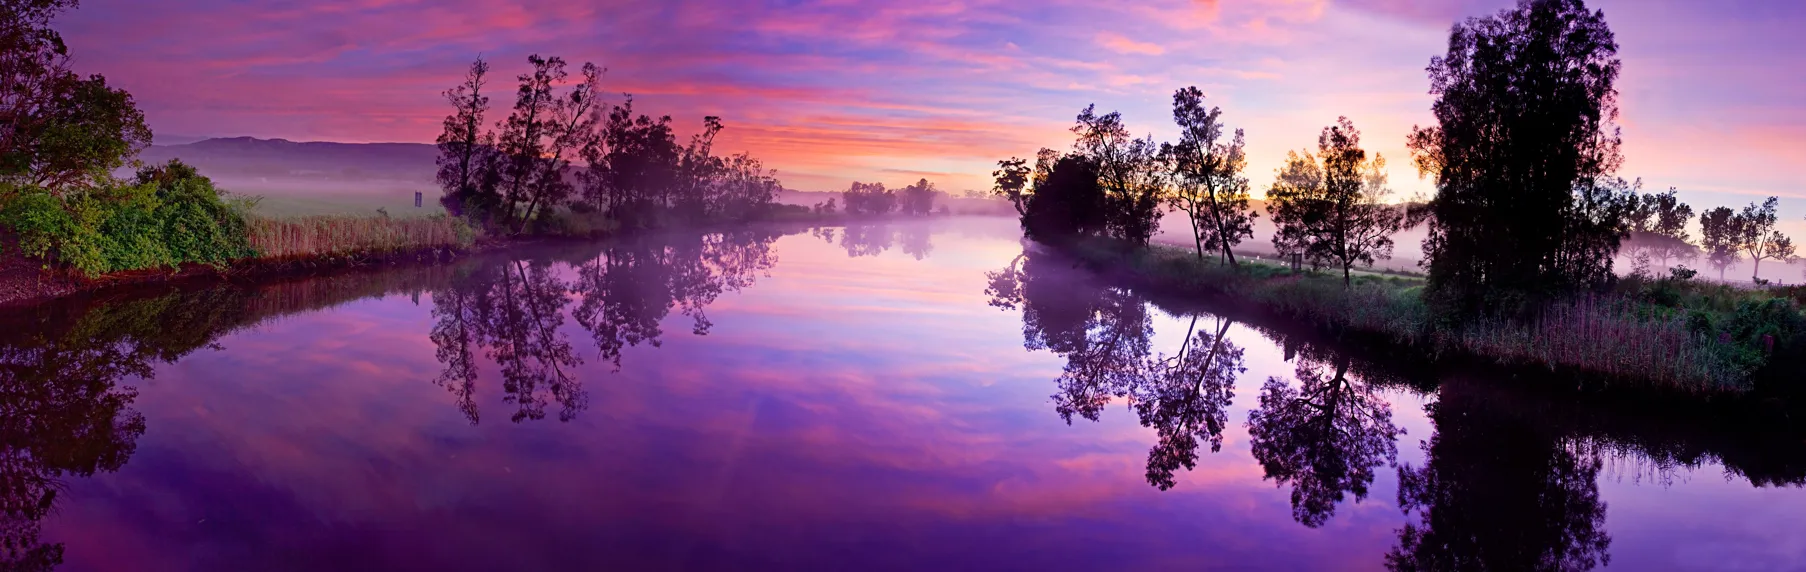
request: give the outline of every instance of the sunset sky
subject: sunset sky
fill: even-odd
[[[1187,0],[1128,2],[946,0],[797,2],[546,0],[87,0],[59,21],[82,72],[100,73],[134,93],[159,135],[280,137],[295,140],[431,142],[447,109],[439,93],[457,82],[468,62],[481,53],[495,64],[496,120],[504,114],[527,54],[540,53],[607,66],[606,91],[632,93],[643,111],[671,115],[687,132],[704,114],[724,117],[726,149],[751,151],[778,170],[787,187],[836,191],[854,179],[900,185],[925,176],[947,190],[986,189],[995,160],[1071,143],[1064,130],[1085,104],[1122,111],[1133,130],[1172,140],[1170,97],[1175,88],[1197,84],[1224,111],[1228,126],[1247,129],[1253,185],[1264,188],[1287,150],[1314,145],[1317,131],[1344,114],[1364,131],[1366,146],[1390,157],[1393,185],[1406,195],[1430,190],[1409,165],[1402,142],[1410,126],[1431,121],[1424,66],[1445,48],[1451,22],[1506,7],[1508,0]],[[1743,203],[1778,194],[1790,219],[1806,210],[1806,37],[1806,1],[1594,0],[1618,36],[1624,65],[1621,89],[1627,177],[1642,177],[1650,189],[1680,188],[1695,206]]]

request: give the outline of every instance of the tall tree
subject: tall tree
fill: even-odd
[[[519,86],[513,111],[503,124],[497,141],[504,158],[501,173],[501,220],[505,226],[518,232],[525,221],[522,209],[531,199],[544,174],[542,162],[555,131],[553,114],[558,102],[554,92],[556,86],[568,77],[563,59],[558,57],[545,58],[535,54],[527,58],[534,70],[518,76]]]
[[[1706,252],[1708,262],[1720,271],[1720,280],[1723,281],[1725,270],[1739,261],[1740,239],[1742,232],[1740,228],[1741,220],[1737,213],[1728,207],[1716,207],[1705,212],[1700,216],[1701,232],[1701,246]]]
[[[1097,168],[1099,186],[1104,192],[1105,231],[1108,235],[1136,244],[1145,245],[1157,230],[1159,205],[1164,185],[1158,147],[1151,138],[1136,139],[1131,136],[1117,111],[1099,116],[1091,104],[1079,114],[1071,130],[1077,137],[1073,147],[1075,152],[1090,158]]]
[[[556,97],[549,109],[550,116],[545,127],[546,142],[543,153],[537,158],[539,171],[526,188],[523,198],[528,201],[526,207],[515,227],[515,232],[519,232],[543,210],[562,205],[574,189],[567,172],[575,157],[593,154],[584,151],[602,144],[596,129],[601,122],[597,97],[602,70],[593,63],[585,63],[582,69],[580,81],[563,94]]]
[[[1286,165],[1280,169],[1268,196],[1269,212],[1278,228],[1272,242],[1282,254],[1302,254],[1317,264],[1333,265],[1344,273],[1345,286],[1351,284],[1351,269],[1357,264],[1371,266],[1377,258],[1389,258],[1393,245],[1390,235],[1398,231],[1403,223],[1404,209],[1384,202],[1388,195],[1383,157],[1376,154],[1370,159],[1360,145],[1360,132],[1344,116],[1335,126],[1326,127],[1320,135],[1317,155],[1289,153]]]
[[[11,158],[23,148],[30,145],[34,133],[38,132],[59,95],[66,91],[67,83],[74,75],[69,69],[68,51],[60,35],[49,25],[56,15],[77,5],[76,0],[0,0],[0,162],[0,169],[13,168]]]
[[[1612,177],[1620,162],[1615,83],[1621,68],[1614,37],[1601,12],[1589,11],[1581,0],[1519,0],[1517,7],[1454,25],[1446,55],[1432,59],[1429,69],[1437,126],[1414,129],[1408,142],[1420,171],[1434,176],[1437,187],[1426,250],[1429,274],[1426,295],[1443,311],[1466,314],[1505,309],[1532,310],[1540,302],[1573,290],[1602,285],[1612,279],[1611,264],[1623,232],[1628,186]]]
[[[1744,208],[1737,216],[1737,221],[1734,226],[1737,231],[1736,238],[1737,248],[1748,254],[1753,263],[1752,280],[1759,281],[1760,262],[1765,259],[1779,260],[1785,262],[1793,257],[1795,248],[1790,239],[1776,229],[1778,198],[1770,197],[1759,205],[1752,203]]]
[[[1233,267],[1237,264],[1232,248],[1243,239],[1253,237],[1253,220],[1259,216],[1249,208],[1249,187],[1247,178],[1242,174],[1246,162],[1243,130],[1237,129],[1229,140],[1225,141],[1220,107],[1204,108],[1202,91],[1195,87],[1186,87],[1175,92],[1173,116],[1181,131],[1181,141],[1175,145],[1163,145],[1162,152],[1174,175],[1173,188],[1166,198],[1169,207],[1186,213],[1194,234],[1194,245],[1201,260],[1206,249],[1215,251]]]
[[[925,216],[931,213],[933,208],[934,196],[938,192],[931,182],[924,178],[913,184],[906,187],[899,192],[900,208],[903,213],[915,216]]]
[[[436,163],[438,167],[437,178],[443,192],[441,202],[450,214],[487,217],[500,202],[493,187],[482,188],[484,157],[493,153],[493,141],[486,140],[483,128],[486,114],[489,108],[489,97],[482,92],[487,83],[488,62],[479,57],[470,66],[462,83],[444,93],[444,97],[453,107],[453,112],[444,119],[441,133],[436,141],[439,152]]]

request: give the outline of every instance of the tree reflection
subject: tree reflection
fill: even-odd
[[[854,258],[879,255],[893,248],[900,248],[903,253],[917,260],[922,260],[929,256],[933,249],[932,240],[932,227],[923,223],[908,223],[897,225],[881,221],[850,221],[842,228],[823,227],[810,230],[811,235],[830,244],[836,244],[845,250],[848,256]]]
[[[1582,571],[1609,562],[1610,536],[1603,530],[1606,505],[1599,497],[1596,480],[1602,463],[1598,458],[1562,444],[1561,440],[1540,430],[1532,420],[1513,417],[1469,393],[1463,381],[1443,385],[1438,402],[1428,408],[1437,431],[1424,446],[1428,458],[1423,468],[1400,468],[1399,503],[1408,514],[1415,511],[1416,519],[1399,530],[1399,544],[1385,557],[1391,570],[1513,570]]]
[[[511,421],[544,419],[548,406],[557,403],[560,421],[570,421],[588,405],[577,370],[582,361],[562,330],[567,310],[579,327],[590,333],[602,359],[619,369],[624,348],[642,345],[661,346],[662,322],[674,309],[691,320],[691,333],[705,336],[712,326],[704,310],[723,293],[746,288],[777,261],[770,247],[776,235],[758,230],[726,233],[638,239],[609,244],[573,263],[575,280],[562,279],[549,261],[520,261],[483,265],[434,293],[434,326],[431,336],[444,369],[435,382],[455,395],[459,408],[474,425],[480,418],[474,398],[479,372],[478,352],[500,369],[504,402],[517,406]]]
[[[1174,474],[1181,466],[1188,470],[1195,468],[1198,447],[1207,441],[1213,453],[1219,451],[1236,378],[1247,369],[1243,364],[1243,350],[1226,337],[1231,321],[1219,317],[1215,332],[1197,330],[1198,317],[1194,316],[1185,341],[1176,355],[1155,360],[1154,374],[1130,388],[1130,396],[1142,424],[1156,429],[1160,440],[1150,451],[1146,475],[1149,483],[1165,491],[1175,485]]]
[[[1351,358],[1344,354],[1321,355],[1308,351],[1298,357],[1297,387],[1279,377],[1270,377],[1263,386],[1258,409],[1251,411],[1247,425],[1251,442],[1251,452],[1269,478],[1281,485],[1290,484],[1293,519],[1313,529],[1326,523],[1347,493],[1358,502],[1366,497],[1378,466],[1396,463],[1396,438],[1403,431],[1393,424],[1390,406],[1381,397],[1370,382],[1350,379]]]
[[[569,421],[586,406],[586,396],[574,371],[581,361],[559,328],[564,323],[564,309],[569,303],[564,284],[546,261],[517,261],[483,266],[434,293],[434,327],[430,335],[437,348],[437,356],[447,368],[435,381],[457,397],[459,408],[474,425],[480,418],[473,396],[477,374],[476,348],[501,371],[504,402],[517,406],[510,420],[544,419],[548,403],[560,404],[559,420]]]
[[[0,570],[49,570],[62,563],[64,548],[60,543],[46,543],[41,537],[41,520],[54,511],[66,479],[119,470],[132,455],[147,423],[132,407],[138,392],[120,383],[133,378],[150,378],[155,363],[172,362],[211,344],[217,335],[245,323],[247,300],[242,291],[225,289],[194,296],[165,295],[95,307],[80,303],[63,303],[7,313],[3,321],[16,326],[0,332]]]
[[[1052,397],[1056,411],[1069,425],[1075,416],[1097,422],[1103,409],[1114,399],[1126,399],[1142,425],[1156,429],[1159,440],[1149,451],[1146,476],[1150,484],[1164,490],[1174,487],[1177,470],[1195,468],[1198,448],[1208,442],[1213,452],[1219,450],[1236,377],[1245,370],[1242,350],[1225,336],[1232,322],[1219,318],[1215,330],[1198,330],[1195,317],[1177,353],[1150,358],[1152,326],[1147,304],[1136,294],[1125,289],[1100,287],[1058,261],[1025,255],[1017,257],[1007,268],[987,274],[990,305],[1005,309],[1022,309],[1025,348],[1034,351],[1046,349],[1066,360]]]

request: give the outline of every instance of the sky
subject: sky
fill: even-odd
[[[1084,105],[1120,111],[1134,132],[1175,140],[1169,105],[1174,90],[1196,84],[1232,127],[1247,130],[1249,176],[1259,194],[1289,150],[1313,147],[1319,130],[1346,115],[1363,131],[1365,147],[1390,158],[1392,186],[1404,197],[1431,191],[1409,163],[1403,140],[1412,126],[1432,123],[1425,66],[1444,50],[1452,22],[1506,8],[1511,0],[1206,0],[1013,2],[996,0],[665,1],[561,0],[85,0],[58,22],[82,72],[99,73],[134,94],[159,135],[256,137],[355,142],[432,142],[449,107],[441,97],[479,53],[494,64],[495,119],[501,119],[529,53],[606,66],[605,92],[634,94],[637,109],[672,117],[687,132],[706,115],[720,115],[727,126],[717,149],[752,152],[798,190],[840,190],[855,180],[901,185],[926,177],[946,190],[987,189],[997,160],[1070,145],[1067,128]],[[1617,35],[1624,69],[1620,83],[1626,178],[1643,178],[1646,190],[1676,187],[1694,205],[1739,205],[1777,194],[1789,219],[1806,213],[1806,94],[1806,1],[1593,0]]]

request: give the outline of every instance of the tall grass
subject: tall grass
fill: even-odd
[[[464,249],[472,245],[476,234],[462,219],[451,217],[408,218],[325,216],[310,216],[294,218],[274,218],[252,217],[249,221],[250,244],[256,259],[275,260],[345,256],[380,256],[436,249]]]
[[[1244,260],[1238,270],[1180,249],[1155,247],[1125,251],[1118,245],[1078,243],[1062,249],[1093,265],[1113,268],[1146,285],[1170,291],[1216,296],[1251,305],[1319,327],[1379,335],[1399,344],[1438,354],[1448,352],[1514,365],[1529,365],[1578,370],[1652,385],[1694,391],[1740,390],[1753,369],[1742,348],[1721,334],[1698,331],[1687,323],[1687,313],[1618,294],[1595,295],[1552,305],[1533,320],[1487,319],[1456,326],[1440,325],[1420,298],[1422,280],[1373,275],[1357,277],[1352,286],[1344,286],[1340,277]],[[1701,306],[1736,306],[1721,299]]]

